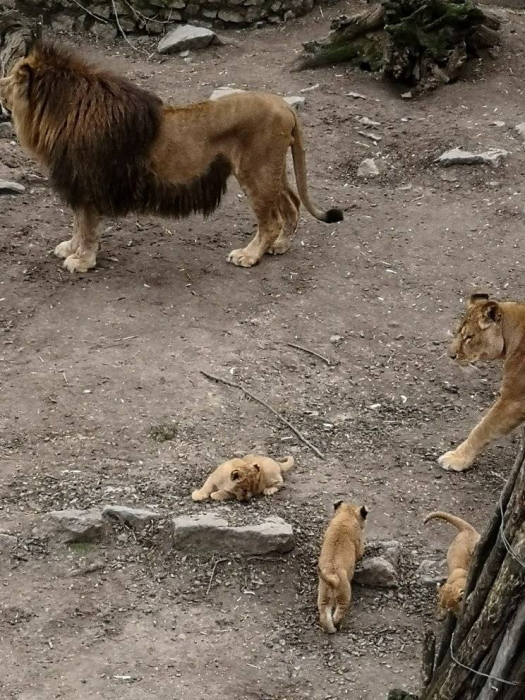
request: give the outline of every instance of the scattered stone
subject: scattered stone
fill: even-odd
[[[402,99],[407,100],[412,99],[413,95],[411,91],[407,91],[409,92],[402,93],[401,96]]]
[[[358,168],[357,175],[362,178],[368,178],[380,176],[380,172],[373,158],[367,158],[361,162]]]
[[[465,151],[460,148],[456,148],[444,153],[435,160],[445,166],[460,164],[485,164],[498,165],[500,161],[508,155],[508,151],[501,149],[493,149],[477,154],[469,151]]]
[[[355,92],[350,92],[346,94],[346,95],[355,99],[367,99],[365,95]]]
[[[498,128],[502,128],[506,126],[506,125],[505,121],[499,120],[495,120],[497,121],[494,121],[490,124]],[[525,128],[525,125],[523,125],[524,126]]]
[[[382,140],[382,137],[372,132],[368,131],[358,131],[358,134],[366,138],[368,138],[372,140],[376,143],[377,143]]]
[[[363,560],[357,565],[353,580],[358,584],[371,587],[381,587],[392,588],[398,586],[398,576],[394,565],[383,556],[378,556]]]
[[[423,585],[435,587],[438,584],[444,581],[447,577],[447,565],[446,558],[438,561],[434,560],[423,560],[420,565],[417,571],[417,574],[420,580]]]
[[[4,138],[9,139],[13,138],[14,132],[12,125],[8,120],[4,122],[0,122],[0,138]]]
[[[457,182],[459,178],[458,177],[458,176],[453,173],[445,171],[441,173],[440,172],[440,176],[441,180],[448,182]]]
[[[247,92],[244,90],[229,87],[225,86],[221,87],[215,89],[212,93],[209,99],[213,101],[225,96],[233,94]]]
[[[284,100],[292,107],[296,109],[298,109],[306,103],[306,99],[304,97],[298,96],[287,96],[289,97],[284,97]]]
[[[61,511],[53,511],[43,516],[35,532],[38,536],[48,535],[66,543],[81,542],[92,542],[101,539],[105,531],[105,523],[100,510],[96,508],[81,510],[72,509]]]
[[[272,552],[289,552],[294,546],[294,536],[292,528],[289,524],[279,517],[270,517],[260,524],[237,527],[229,526],[226,520],[210,513],[200,515],[176,517],[173,521],[173,541],[176,548],[201,552],[227,553],[234,554],[262,555]]]
[[[380,122],[375,121],[365,116],[361,116],[363,117],[357,117],[357,121],[366,126],[377,127],[381,126]]]
[[[343,340],[343,337],[339,335],[334,335],[330,336],[330,343],[337,345],[339,343]]]
[[[515,129],[521,137],[525,138],[525,123],[521,123],[515,127]]]
[[[9,555],[13,551],[16,546],[18,541],[17,537],[4,533],[0,533],[0,556],[5,555]]]
[[[157,47],[157,53],[164,54],[177,53],[188,49],[191,50],[203,49],[211,45],[221,45],[222,43],[216,33],[209,29],[190,25],[183,25],[174,29],[161,39]]]
[[[4,180],[0,180],[0,194],[20,194],[25,192],[25,187],[18,183]]]
[[[162,515],[156,512],[145,509],[140,509],[123,506],[116,506],[106,505],[102,511],[102,516],[108,520],[113,520],[127,525],[131,527],[135,530],[141,530],[153,521],[160,519]]]

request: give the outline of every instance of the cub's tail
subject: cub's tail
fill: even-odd
[[[288,456],[282,461],[277,463],[279,463],[281,470],[281,471],[286,472],[293,468],[295,462],[293,457],[292,456]]]
[[[424,523],[428,523],[431,519],[440,519],[445,521],[451,524],[456,527],[459,532],[467,531],[472,532],[472,531],[476,532],[474,527],[462,519],[456,516],[441,511],[437,511],[431,513],[425,518]]]
[[[311,201],[309,197],[307,184],[306,165],[305,153],[303,145],[302,131],[297,115],[294,114],[295,118],[295,125],[292,132],[293,142],[291,146],[294,170],[299,196],[301,201],[310,214],[315,218],[326,223],[334,223],[342,221],[344,217],[343,212],[339,209],[331,209],[324,211],[316,207]]]
[[[320,577],[324,580],[327,585],[334,589],[339,587],[340,581],[340,577],[338,572],[330,572],[327,568],[323,568],[319,567],[319,573]]]

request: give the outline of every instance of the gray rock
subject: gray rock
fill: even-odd
[[[521,123],[515,127],[515,129],[521,137],[525,138],[525,123]]]
[[[358,584],[371,587],[381,587],[392,588],[398,586],[398,575],[395,566],[383,556],[377,556],[365,559],[357,564],[353,580]]]
[[[279,517],[270,517],[260,524],[237,527],[229,526],[227,521],[214,514],[208,513],[203,515],[177,517],[173,521],[173,541],[176,548],[201,552],[230,553],[260,555],[272,552],[288,552],[294,547],[294,534],[291,526]]]
[[[417,574],[422,584],[425,585],[434,587],[438,584],[444,581],[447,577],[447,565],[446,558],[438,561],[434,560],[423,560],[420,565],[417,571]]]
[[[240,12],[227,9],[221,9],[218,13],[218,18],[225,22],[232,23],[244,23],[245,19],[244,15]]]
[[[40,523],[35,530],[35,534],[40,536],[47,535],[58,540],[68,543],[79,542],[92,542],[101,539],[105,531],[105,523],[100,510],[96,508],[81,510],[72,509],[61,511],[53,511],[43,516]]]
[[[292,107],[298,110],[301,106],[305,105],[306,101],[306,98],[299,96],[286,96],[288,97],[284,97],[284,100]]]
[[[357,175],[362,178],[371,178],[379,176],[380,172],[374,160],[369,157],[361,162],[358,168]]]
[[[106,505],[102,511],[102,515],[105,519],[117,521],[126,524],[136,530],[140,530],[152,522],[161,518],[163,516],[156,512],[145,509],[140,509],[123,506],[116,506]]]
[[[25,192],[25,187],[18,183],[4,180],[0,180],[0,194],[20,194]]]
[[[161,54],[166,54],[175,53],[186,50],[196,50],[205,48],[213,44],[218,45],[223,44],[216,33],[209,29],[190,25],[182,25],[172,30],[165,36],[160,41],[157,47],[157,52]]]
[[[380,122],[375,121],[365,116],[361,116],[363,117],[357,117],[357,121],[366,126],[377,127],[381,126]]]
[[[14,132],[11,122],[7,121],[4,122],[0,122],[0,138],[4,138],[9,139],[13,138]]]
[[[447,166],[459,164],[483,164],[498,165],[500,161],[508,155],[508,151],[501,149],[493,149],[480,153],[474,153],[469,151],[465,151],[460,148],[456,148],[444,153],[435,160],[442,165]]]
[[[4,533],[0,533],[0,556],[5,555],[9,555],[16,546],[18,541],[17,537]]]
[[[233,94],[247,92],[244,90],[229,87],[225,86],[221,87],[215,89],[212,93],[209,99],[213,101],[225,96]]]

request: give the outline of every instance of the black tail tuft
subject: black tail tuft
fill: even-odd
[[[344,218],[343,212],[339,209],[334,208],[327,211],[324,217],[324,222],[329,223],[334,223],[342,221]]]

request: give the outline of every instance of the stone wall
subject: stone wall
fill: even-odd
[[[276,23],[306,14],[319,0],[77,0],[0,0],[0,14],[7,9],[16,9],[24,16],[35,18],[42,15],[45,25],[58,30],[73,31],[87,30],[108,38],[118,35],[120,26],[124,32],[162,34],[168,26],[180,22],[189,22],[206,26],[229,27],[242,27],[265,21]]]

